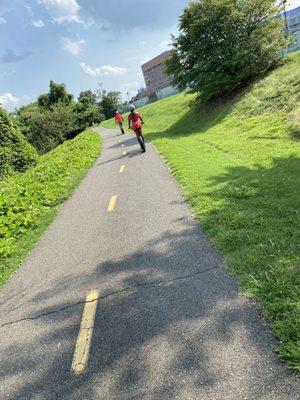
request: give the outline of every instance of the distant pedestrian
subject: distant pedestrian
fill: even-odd
[[[125,132],[123,128],[123,124],[124,120],[123,116],[121,115],[119,111],[116,111],[115,114],[115,123],[119,125],[120,129],[122,134],[125,134]]]

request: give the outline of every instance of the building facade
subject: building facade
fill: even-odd
[[[172,85],[172,77],[165,74],[164,69],[165,71],[165,63],[168,58],[172,55],[172,51],[166,51],[161,54],[142,65],[142,70],[148,94],[155,93],[160,90]]]
[[[290,50],[295,50],[300,49],[300,7],[297,7],[297,8],[286,12],[287,23],[288,29],[292,34],[294,34],[297,41],[291,48]]]

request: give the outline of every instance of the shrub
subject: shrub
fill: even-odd
[[[18,244],[21,237],[28,232],[32,231],[37,225],[41,223],[48,211],[60,204],[70,193],[92,164],[99,151],[100,145],[100,138],[98,134],[88,131],[79,135],[74,139],[66,142],[52,151],[40,157],[40,160],[36,166],[22,174],[17,174],[2,181],[0,193],[0,283],[7,258],[19,251]]]
[[[94,124],[98,124],[103,121],[105,117],[102,112],[102,108],[100,104],[97,103],[95,98],[91,95],[84,96],[82,95],[89,92],[87,90],[86,92],[82,92],[80,97],[74,108],[77,129],[82,130],[86,129]]]
[[[15,125],[12,118],[4,109],[0,107],[0,178],[1,178],[15,171],[23,172],[30,166],[35,164],[38,158],[38,155],[35,149],[30,145],[19,131]]]
[[[34,103],[22,108],[18,111],[18,118],[19,122],[22,127],[22,130],[27,139],[40,153],[45,153],[56,147],[58,145],[64,142],[65,139],[72,136],[73,132],[76,131],[75,116],[72,105],[66,105],[59,101],[48,109],[42,109],[35,104]]]

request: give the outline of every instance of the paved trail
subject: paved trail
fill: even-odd
[[[101,156],[75,193],[63,206],[58,216],[41,239],[25,263],[2,290],[0,295],[1,379],[0,398],[18,400],[35,399],[118,400],[167,399],[194,400],[258,399],[299,400],[300,384],[285,368],[274,353],[276,343],[254,307],[244,298],[239,297],[236,283],[222,267],[222,260],[193,219],[167,169],[152,147],[144,155],[139,151],[135,139],[128,135],[121,136],[115,131],[103,131],[104,148]],[[98,303],[93,297],[81,328],[83,352],[75,362],[75,367],[87,360],[87,371],[78,375],[70,371],[86,297],[93,289],[99,292]],[[89,353],[88,346],[92,331],[93,312],[95,312],[94,328]],[[106,212],[110,204],[111,212]]]

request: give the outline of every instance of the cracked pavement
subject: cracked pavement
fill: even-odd
[[[282,364],[275,352],[278,345],[254,305],[238,294],[237,284],[222,266],[223,261],[192,216],[167,169],[153,148],[149,146],[145,155],[139,151],[135,138],[129,135],[119,136],[117,131],[100,130],[104,140],[102,154],[71,198],[64,203],[60,212],[21,267],[0,292],[0,367],[1,375],[0,400],[81,399],[121,400],[132,399],[204,399],[299,400],[300,382]],[[79,375],[71,374],[70,369],[87,292],[98,289],[99,294],[87,372]],[[105,212],[112,195],[118,196],[115,210],[111,213]],[[119,174],[120,165],[125,165],[124,173]]]

